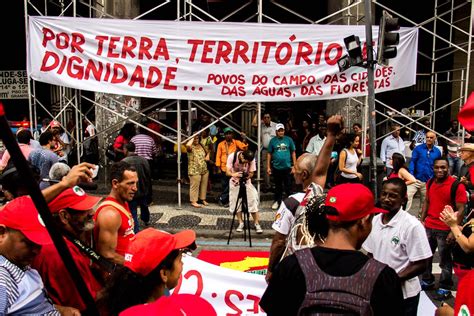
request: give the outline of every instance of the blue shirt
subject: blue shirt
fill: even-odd
[[[423,182],[427,182],[434,174],[433,168],[435,160],[441,157],[441,151],[437,147],[433,146],[431,150],[427,147],[426,143],[416,146],[412,153],[412,156],[409,167],[409,172],[415,176],[415,178]]]
[[[4,257],[0,255],[0,315],[50,315],[59,316],[61,315],[47,298],[41,278],[37,271],[28,267],[23,270]]]
[[[58,155],[53,152],[53,151],[42,148],[40,149],[32,151],[29,156],[29,160],[33,165],[39,169],[41,179],[45,178],[49,178],[49,172],[53,164],[58,163],[59,159]],[[40,181],[40,189],[44,189],[49,186],[49,182]]]
[[[394,152],[395,153],[399,153],[404,157],[405,157],[404,153],[405,147],[404,140],[400,137],[396,138],[392,135],[388,135],[383,141],[381,145],[381,149],[380,158],[385,162],[386,166],[392,168],[392,164],[390,164],[390,160]]]

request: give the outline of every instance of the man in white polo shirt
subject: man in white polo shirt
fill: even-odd
[[[362,247],[377,260],[390,266],[396,271],[402,282],[402,289],[404,297],[404,316],[417,315],[417,311],[420,295],[421,287],[418,277],[425,271],[428,261],[432,256],[431,250],[425,230],[420,221],[412,215],[402,209],[402,206],[406,199],[407,188],[405,182],[399,178],[391,178],[384,182],[379,201],[381,208],[390,211],[388,213],[375,216],[372,222],[372,230]]]

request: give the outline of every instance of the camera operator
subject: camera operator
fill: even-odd
[[[244,228],[244,223],[242,215],[242,201],[238,200],[240,188],[245,189],[247,199],[248,211],[252,216],[255,225],[256,233],[261,234],[263,231],[259,223],[258,208],[258,194],[256,189],[251,182],[251,178],[256,170],[256,163],[254,157],[254,152],[250,150],[243,151],[238,151],[229,155],[227,161],[227,169],[226,174],[231,178],[229,182],[229,205],[230,213],[236,211],[239,224],[236,230],[238,232],[242,232]]]

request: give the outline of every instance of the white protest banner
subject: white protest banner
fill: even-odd
[[[220,267],[206,262],[190,256],[183,256],[183,270],[180,282],[172,293],[187,293],[199,295],[213,305],[218,315],[267,315],[260,308],[258,304],[263,293],[267,285],[263,275],[260,275],[238,271]]]
[[[175,99],[237,101],[283,101],[344,98],[367,95],[367,70],[360,67],[352,67],[341,73],[336,62],[346,53],[343,39],[350,35],[359,36],[365,52],[365,26],[236,23],[153,21],[59,17],[37,17],[29,16],[28,57],[28,74],[35,80],[79,89],[135,96]],[[417,28],[401,28],[397,57],[391,60],[388,67],[377,66],[375,73],[375,92],[393,90],[415,84],[418,34]],[[373,33],[377,34],[378,27],[373,27]]]
[[[236,315],[267,315],[260,308],[258,304],[267,286],[263,275],[260,275],[238,271],[220,267],[190,256],[183,255],[183,271],[178,286],[174,289],[173,293],[184,293],[195,294],[207,300],[214,308],[218,315],[223,315],[227,316]],[[431,302],[426,293],[422,291],[420,297],[420,301],[418,307],[418,315],[434,315],[435,305]]]

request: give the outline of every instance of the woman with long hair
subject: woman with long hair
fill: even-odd
[[[405,163],[405,158],[399,153],[393,153],[391,158],[391,163],[393,168],[391,173],[388,175],[387,179],[397,177],[403,180],[408,187],[412,186],[416,186],[417,179],[409,172],[407,167]],[[404,210],[409,210],[411,207],[413,201],[413,197],[408,196],[406,203],[404,206]]]
[[[405,183],[407,186],[412,184],[416,182],[416,178],[409,172],[407,167],[405,163],[406,162],[404,156],[399,153],[393,153],[391,158],[392,162],[393,169],[391,173],[389,174],[387,178],[392,178],[396,177],[400,178],[405,181]]]
[[[169,295],[169,291],[177,286],[183,268],[182,257],[183,251],[195,248],[195,232],[191,230],[182,231],[173,235],[153,228],[147,228],[136,235],[132,241],[126,254],[124,266],[119,266],[112,274],[99,298],[98,303],[102,315],[114,316],[131,306],[154,302],[160,297]]]
[[[346,134],[346,143],[345,147],[339,154],[339,165],[340,175],[338,178],[337,184],[348,183],[358,183],[362,181],[363,175],[356,169],[360,164],[362,160],[362,153],[357,148],[359,144],[360,140],[359,136],[353,133],[349,133],[351,134]]]

